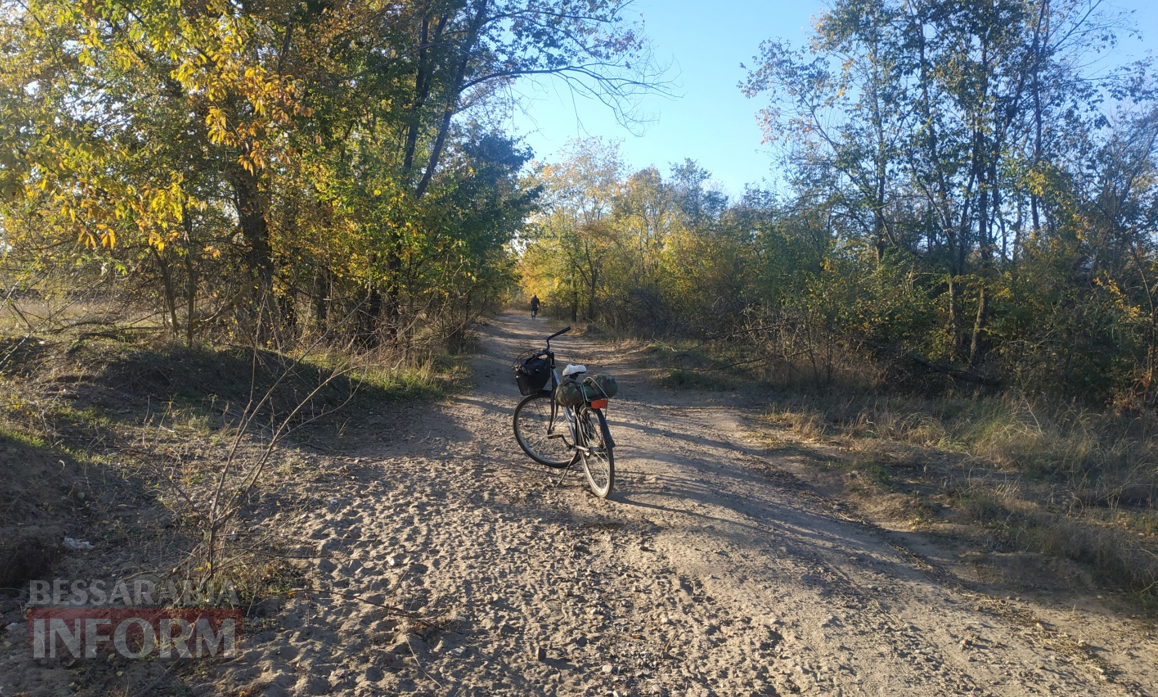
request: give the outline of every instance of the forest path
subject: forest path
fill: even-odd
[[[358,449],[339,474],[317,482],[327,501],[286,525],[318,558],[307,571],[317,592],[272,609],[278,628],[253,634],[246,656],[225,667],[224,681],[265,694],[610,695],[934,695],[1098,695],[1153,694],[1158,684],[1155,637],[1105,616],[1000,600],[966,588],[871,527],[842,517],[841,510],[790,475],[789,454],[767,452],[746,434],[744,405],[725,395],[657,390],[620,348],[565,335],[554,343],[561,366],[569,361],[616,374],[621,388],[607,415],[617,446],[617,488],[608,501],[593,498],[577,468],[563,478],[525,457],[514,441],[509,420],[519,399],[510,365],[557,326],[507,314],[484,327],[483,347],[472,361],[477,388],[435,407],[405,414],[371,415],[349,427]],[[439,620],[427,623],[401,619],[382,604]]]

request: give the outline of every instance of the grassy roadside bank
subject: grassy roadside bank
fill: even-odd
[[[662,386],[679,390],[753,390],[767,406],[763,418],[771,445],[809,454],[818,479],[855,505],[868,519],[896,527],[949,535],[983,552],[1024,553],[1079,563],[1098,585],[1123,589],[1150,605],[1158,595],[1158,415],[1148,413],[1123,415],[1049,403],[1014,394],[988,395],[919,396],[835,389],[777,389],[748,375],[735,357],[713,352],[710,346],[671,341],[645,344],[643,364]]]
[[[187,579],[225,574],[258,595],[262,584],[276,582],[277,568],[261,563],[263,553],[278,542],[265,531],[255,534],[262,516],[294,504],[289,490],[314,477],[333,456],[341,455],[357,420],[373,413],[388,423],[391,403],[439,399],[468,381],[466,361],[440,352],[401,358],[382,352],[357,356],[319,350],[303,357],[229,346],[205,347],[192,350],[132,337],[58,336],[0,338],[0,497],[0,588],[8,589],[2,614],[14,612],[27,579],[66,574],[84,578],[116,569],[174,574]],[[210,511],[219,484],[234,506],[228,514]],[[79,554],[61,545],[65,536],[91,543],[96,550]]]

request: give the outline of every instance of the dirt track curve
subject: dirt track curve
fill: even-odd
[[[263,608],[266,616],[241,657],[223,665],[201,688],[230,694],[635,695],[1103,695],[1156,694],[1158,655],[1154,635],[1103,614],[997,599],[965,587],[892,542],[885,532],[843,518],[838,508],[796,482],[782,462],[745,435],[744,409],[697,394],[656,390],[612,347],[567,336],[557,342],[558,357],[615,373],[622,388],[608,415],[618,446],[616,492],[605,502],[590,496],[577,469],[562,479],[523,456],[512,438],[510,418],[519,397],[510,372],[511,359],[550,331],[546,322],[507,315],[485,326],[483,351],[474,360],[476,389],[433,408],[404,414],[366,415],[350,424],[359,451],[313,484],[321,502],[276,522],[301,544],[315,592]],[[387,608],[401,608],[423,620],[408,619]]]

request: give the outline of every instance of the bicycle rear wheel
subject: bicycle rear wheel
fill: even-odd
[[[579,451],[587,481],[592,492],[600,498],[605,498],[612,492],[614,480],[614,467],[613,444],[605,418],[601,411],[596,409],[585,409],[578,418],[578,428],[580,435]]]
[[[540,392],[526,397],[518,404],[514,412],[513,425],[516,439],[520,446],[531,458],[540,463],[553,468],[564,468],[570,466],[578,455],[570,436],[565,414],[555,403],[550,392]]]

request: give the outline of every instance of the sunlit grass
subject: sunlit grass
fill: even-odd
[[[891,491],[920,497],[919,491],[939,491],[940,502],[959,511],[989,531],[992,540],[1001,547],[1062,557],[1082,562],[1135,591],[1153,594],[1158,574],[1158,416],[1143,415],[1127,418],[1073,407],[1037,405],[1022,396],[930,398],[888,395],[797,394],[779,399],[767,415],[771,421],[794,432],[800,439],[843,448],[845,468],[858,474],[851,493],[869,496]],[[935,523],[928,507],[915,505],[907,511],[917,524]],[[875,483],[881,490],[865,489]]]

